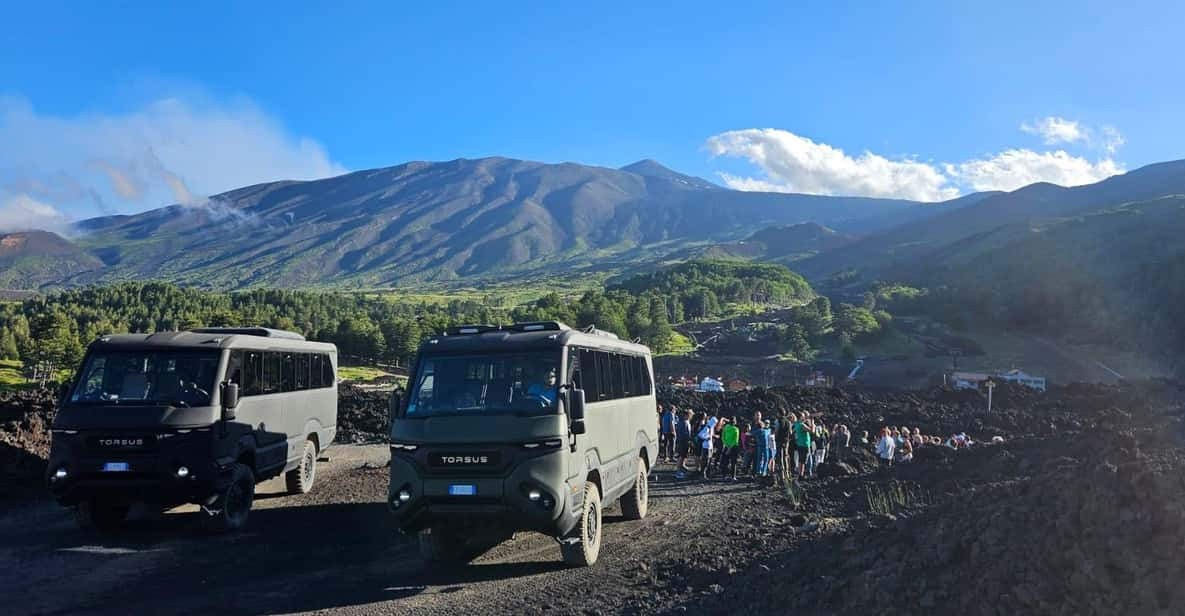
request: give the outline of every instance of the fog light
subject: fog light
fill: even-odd
[[[534,501],[539,501],[542,495],[541,495],[540,491],[535,489],[530,489],[527,495],[529,500]]]
[[[189,476],[189,469],[184,466],[180,466],[176,471],[176,476],[183,479]]]
[[[63,467],[59,467],[54,474],[54,480],[61,480],[66,478],[68,474],[67,468]]]
[[[405,503],[409,501],[412,495],[406,490],[401,490],[398,494],[398,499],[400,503]]]

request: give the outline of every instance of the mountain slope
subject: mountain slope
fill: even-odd
[[[79,274],[101,268],[103,263],[68,240],[54,233],[45,231],[31,231],[0,234],[0,288],[13,289],[35,289],[45,285],[71,279]]]
[[[691,250],[691,254],[698,258],[715,259],[741,259],[790,263],[824,252],[841,247],[855,241],[854,237],[812,222],[770,227],[758,231],[741,241],[721,244]]]
[[[532,274],[611,268],[654,258],[696,243],[727,241],[742,238],[764,227],[812,221],[839,228],[872,217],[888,217],[918,205],[908,201],[732,191],[668,170],[648,160],[620,170],[566,163],[550,164],[501,158],[434,163],[416,162],[308,182],[275,182],[230,191],[199,206],[171,206],[135,215],[86,221],[80,227],[91,232],[82,242],[107,265],[81,278],[85,283],[152,278],[223,288],[269,285],[374,287],[430,281],[489,280]]]
[[[626,172],[648,177],[680,183],[692,188],[707,189],[722,189],[721,187],[701,178],[687,175],[676,172],[651,159],[644,159],[623,167],[619,169]]]
[[[817,278],[848,269],[863,270],[867,278],[908,276],[909,272],[920,265],[938,260],[947,246],[1010,225],[1056,218],[1132,202],[1185,193],[1185,160],[1151,165],[1089,185],[1068,188],[1045,183],[1034,184],[1012,192],[995,194],[961,208],[948,208],[932,216],[870,235],[844,249],[804,261],[799,265],[804,273]]]
[[[1142,344],[1149,350],[1172,350],[1176,356],[1185,345],[1185,323],[1180,320],[1180,307],[1185,301],[1185,229],[1185,194],[1137,202],[1040,225],[1015,225],[949,248],[942,260],[915,272],[915,279],[932,287],[940,287],[956,305],[968,308],[983,318],[1047,335],[1070,335],[1081,340],[1101,340],[1118,347]]]

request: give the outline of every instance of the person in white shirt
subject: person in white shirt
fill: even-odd
[[[882,465],[887,466],[892,465],[896,443],[888,428],[883,428],[881,432],[881,436],[876,448],[876,453]]]
[[[708,466],[711,462],[714,444],[715,429],[720,420],[713,414],[707,421],[696,436],[701,440],[702,445],[701,449],[700,468],[701,474],[706,477]]]

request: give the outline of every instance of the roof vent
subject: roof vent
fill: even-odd
[[[516,323],[507,327],[510,331],[521,332],[546,331],[560,331],[570,329],[561,322],[555,321],[539,321],[537,322],[532,322]]]
[[[485,324],[475,324],[473,325],[463,325],[451,327],[446,329],[445,336],[473,335],[480,334],[499,330],[500,326]]]

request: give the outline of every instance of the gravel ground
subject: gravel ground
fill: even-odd
[[[199,534],[193,508],[140,516],[124,530],[105,536],[83,535],[66,512],[36,493],[0,502],[0,570],[19,573],[0,577],[0,593],[8,614],[132,613],[557,614],[581,613],[1010,614],[1185,614],[1185,434],[1185,393],[1180,384],[1159,382],[1117,387],[1077,386],[1038,396],[1008,391],[997,414],[984,415],[979,398],[948,392],[858,392],[785,390],[676,400],[682,405],[714,407],[744,415],[747,410],[810,407],[859,427],[885,422],[931,425],[936,432],[963,425],[978,426],[983,436],[1004,434],[1005,442],[958,451],[937,447],[919,449],[913,462],[886,469],[868,463],[868,452],[855,448],[843,459],[856,473],[836,472],[799,484],[793,491],[746,482],[675,481],[669,465],[653,472],[651,514],[643,521],[623,521],[615,508],[608,509],[601,560],[590,569],[566,569],[552,539],[522,532],[465,567],[429,566],[420,560],[410,539],[396,533],[384,505],[387,451],[382,445],[345,445],[332,449],[311,495],[284,496],[279,480],[263,484],[248,530],[235,536]]]

